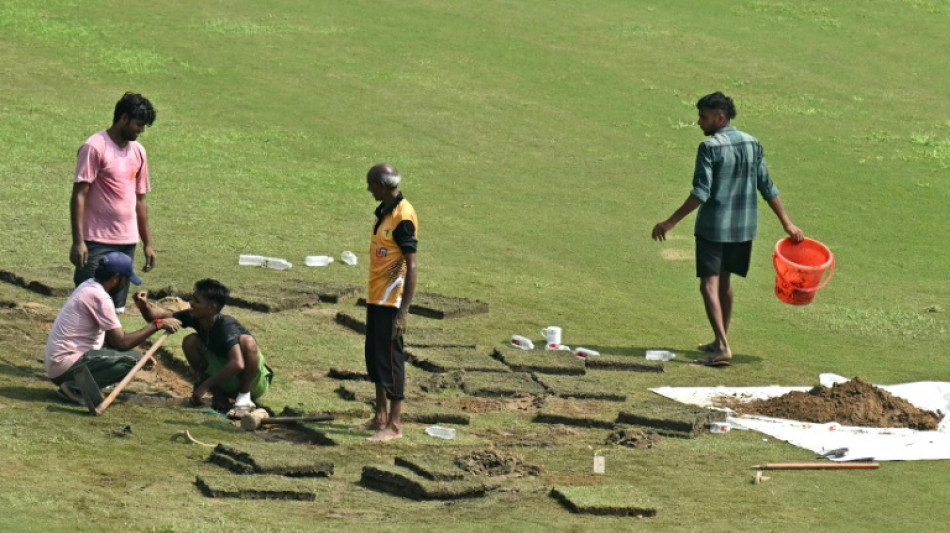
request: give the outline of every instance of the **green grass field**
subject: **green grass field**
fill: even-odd
[[[374,202],[365,188],[365,170],[378,161],[392,162],[404,175],[403,191],[420,215],[419,291],[490,302],[490,314],[442,321],[412,318],[410,333],[491,347],[552,324],[564,327],[564,342],[633,357],[643,348],[666,347],[680,354],[665,372],[609,383],[635,401],[649,397],[648,386],[813,384],[824,371],[881,383],[950,379],[945,360],[950,334],[950,258],[943,209],[950,200],[950,110],[944,54],[950,5],[941,0],[831,2],[763,0],[695,2],[382,1],[152,2],[0,1],[0,269],[70,288],[68,205],[76,150],[89,135],[110,125],[114,103],[126,89],[143,93],[156,105],[158,120],[140,139],[148,152],[153,191],[147,198],[158,266],[144,277],[145,288],[188,287],[198,278],[214,277],[238,290],[277,291],[294,281],[364,285]],[[750,485],[752,463],[814,459],[810,453],[747,431],[690,440],[667,439],[655,450],[609,449],[606,476],[589,476],[592,449],[604,448],[605,430],[557,436],[517,412],[481,413],[452,441],[432,442],[420,424],[407,424],[407,438],[387,446],[370,445],[343,420],[330,425],[336,473],[315,503],[204,499],[191,484],[208,451],[167,441],[171,433],[187,427],[201,440],[235,443],[255,438],[200,410],[118,403],[101,419],[58,401],[41,365],[47,331],[36,315],[11,309],[0,322],[0,531],[417,530],[567,531],[623,530],[937,530],[950,520],[945,462],[886,463],[879,471],[781,473],[762,486]],[[771,249],[783,230],[763,202],[750,277],[736,282],[736,306],[730,337],[738,364],[724,370],[688,368],[691,349],[711,338],[694,276],[691,216],[663,244],[650,241],[650,229],[679,206],[690,190],[693,157],[703,134],[695,125],[695,100],[718,89],[733,97],[739,110],[734,125],[760,138],[791,220],[837,254],[836,276],[809,307],[790,307],[774,298]],[[480,500],[416,503],[358,487],[361,466],[411,452],[438,454],[497,444],[502,433],[514,438],[550,440],[558,446],[512,448],[546,473]],[[338,408],[328,367],[361,368],[362,340],[325,317],[292,311],[270,314],[231,309],[254,333],[283,379],[267,399],[271,407]],[[546,495],[553,485],[635,486],[658,507],[657,517],[642,520],[570,514]],[[303,256],[356,250],[360,266],[306,269]],[[288,258],[295,267],[285,273],[237,266],[242,252]],[[62,302],[0,282],[0,301],[60,306]],[[134,434],[121,440],[112,432],[130,424]],[[338,308],[361,313],[349,301]],[[126,330],[141,322],[126,316]]]

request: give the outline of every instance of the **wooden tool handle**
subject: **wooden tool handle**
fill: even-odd
[[[820,463],[777,463],[757,465],[750,467],[755,470],[826,470],[849,469],[875,469],[879,468],[879,463],[852,462],[830,463],[818,462]]]
[[[103,400],[95,409],[93,413],[97,416],[101,415],[111,404],[122,390],[129,384],[136,374],[148,361],[170,335],[166,332],[153,344],[145,354],[123,379],[122,381],[118,383],[108,397]]]

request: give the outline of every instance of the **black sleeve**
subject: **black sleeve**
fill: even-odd
[[[171,317],[180,321],[183,327],[189,328],[196,329],[196,323],[191,315],[190,311],[186,310],[176,312]]]
[[[418,243],[415,234],[415,227],[411,220],[402,220],[393,231],[393,238],[396,243],[404,255],[412,254],[416,253]]]

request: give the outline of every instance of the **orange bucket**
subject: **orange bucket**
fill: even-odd
[[[776,272],[775,294],[783,302],[794,305],[805,305],[812,302],[816,292],[827,284],[834,274],[835,260],[830,250],[820,242],[807,238],[796,244],[788,237],[777,242],[773,255],[773,262]],[[823,282],[822,279],[830,266],[830,270]]]

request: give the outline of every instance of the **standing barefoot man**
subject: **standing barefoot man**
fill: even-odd
[[[749,268],[752,240],[756,238],[758,220],[756,190],[762,195],[778,218],[787,234],[797,243],[805,239],[802,231],[791,222],[779,197],[779,192],[769,176],[762,147],[757,139],[731,126],[730,121],[737,115],[733,100],[719,91],[705,96],[698,101],[698,125],[709,138],[699,145],[693,180],[693,188],[688,198],[668,219],[654,226],[651,238],[662,242],[670,230],[692,211],[699,208],[694,231],[696,242],[696,270],[707,316],[715,336],[714,341],[699,346],[699,350],[711,353],[708,358],[694,361],[707,366],[727,366],[733,356],[727,337],[733,303],[733,294],[730,277],[732,272],[745,278]]]
[[[375,416],[364,427],[378,431],[368,440],[384,442],[402,437],[400,426],[401,403],[404,399],[405,379],[404,365],[405,361],[403,336],[406,330],[409,310],[416,286],[417,264],[416,258],[418,223],[415,211],[399,190],[401,176],[392,165],[382,163],[371,167],[366,176],[367,189],[380,204],[376,209],[370,251],[369,294],[367,304],[367,327],[365,345],[366,370],[376,387],[376,403]]]

